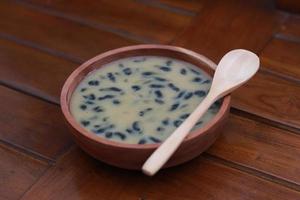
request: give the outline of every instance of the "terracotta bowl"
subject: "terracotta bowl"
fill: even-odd
[[[111,141],[95,135],[81,127],[80,124],[75,121],[70,111],[69,104],[72,93],[82,79],[90,72],[106,64],[118,59],[134,56],[149,55],[165,56],[185,61],[191,63],[207,72],[208,74],[212,75],[217,65],[205,57],[189,50],[180,47],[161,45],[136,45],[112,50],[99,55],[87,61],[80,66],[69,76],[64,85],[61,94],[61,107],[64,115],[73,135],[75,140],[80,147],[86,152],[97,159],[114,166],[129,169],[141,169],[142,164],[159,145],[160,144],[145,144],[141,145],[135,144],[125,144]],[[216,139],[221,131],[221,127],[224,123],[227,117],[230,106],[230,96],[226,96],[223,100],[221,107],[219,111],[214,118],[203,127],[189,134],[180,147],[166,164],[165,167],[168,167],[177,165],[193,159],[207,149]]]

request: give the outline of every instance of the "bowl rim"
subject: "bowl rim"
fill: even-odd
[[[206,57],[202,55],[187,49],[181,47],[168,45],[152,44],[143,44],[141,45],[135,45],[123,47],[107,51],[96,56],[88,60],[75,69],[69,76],[66,80],[64,84],[61,92],[60,101],[61,108],[64,116],[68,123],[81,135],[94,142],[104,144],[102,145],[112,146],[125,149],[154,149],[159,147],[160,143],[148,144],[131,144],[112,141],[98,136],[95,134],[83,128],[75,119],[72,115],[70,111],[69,105],[67,99],[70,87],[77,76],[86,68],[103,58],[128,51],[134,51],[144,49],[161,50],[172,51],[178,53],[185,54],[190,57],[197,60],[201,63],[214,70],[215,70],[217,65],[212,61]],[[218,112],[211,121],[208,122],[204,127],[197,129],[193,131],[184,139],[183,143],[187,142],[208,132],[208,130],[214,126],[225,114],[230,105],[231,98],[229,94],[223,98],[222,104]],[[74,132],[71,133],[74,135]]]

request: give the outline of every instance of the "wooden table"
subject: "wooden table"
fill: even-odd
[[[41,0],[16,1],[0,0],[0,7],[0,119],[0,200],[24,199],[29,200],[57,199],[70,200],[82,199],[143,200],[171,199],[176,200],[213,199],[300,200],[300,16],[275,9],[271,0],[244,1],[238,0],[193,1],[175,0],[123,0],[119,1]],[[226,51],[235,48],[247,48],[259,54],[262,63],[259,73],[245,86],[234,93],[230,118],[219,139],[209,150],[197,158],[181,166],[161,171],[157,176],[150,178],[139,172],[123,170],[112,167],[95,160],[79,149],[73,142],[63,120],[59,105],[59,94],[65,79],[80,63],[106,50],[139,43],[156,43],[178,45],[194,50],[211,58],[217,62]]]

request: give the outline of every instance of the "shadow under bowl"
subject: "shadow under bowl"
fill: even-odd
[[[83,150],[93,157],[108,164],[122,168],[131,169],[141,169],[142,165],[151,154],[160,144],[130,144],[114,142],[98,136],[82,127],[71,114],[69,104],[73,92],[85,76],[92,71],[101,67],[106,64],[119,59],[135,56],[161,56],[170,57],[190,63],[200,68],[212,76],[217,65],[207,58],[192,51],[179,47],[163,45],[135,45],[112,50],[101,54],[87,61],[80,66],[69,76],[64,85],[61,94],[61,108],[64,115],[76,142]],[[218,112],[212,120],[207,123],[204,127],[197,129],[188,135],[174,154],[164,167],[169,167],[181,164],[194,158],[207,149],[216,139],[220,133],[221,129],[228,115],[230,106],[230,95],[224,97],[220,108]]]

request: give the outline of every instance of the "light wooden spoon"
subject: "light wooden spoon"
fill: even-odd
[[[224,57],[223,57],[219,63],[215,72],[211,87],[209,92],[200,104],[186,120],[171,134],[147,160],[144,164],[142,168],[143,172],[151,177],[153,175],[165,164],[180,145],[184,139],[197,122],[213,103],[217,100],[225,96],[243,84],[251,78],[257,71],[259,67],[259,59],[256,54],[246,50],[240,49],[229,51]]]

